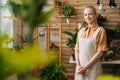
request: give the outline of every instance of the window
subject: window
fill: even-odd
[[[3,8],[1,9],[0,10],[0,30],[1,34],[8,34],[10,37],[11,39],[13,36],[13,20],[9,18],[5,18],[12,15],[11,14],[10,12],[7,8]],[[6,5],[7,0],[0,0],[0,4],[2,5]],[[10,43],[8,46],[8,48],[12,48],[13,44],[14,43]]]

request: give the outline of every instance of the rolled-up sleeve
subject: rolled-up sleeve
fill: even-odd
[[[106,32],[104,28],[101,28],[100,33],[99,31],[96,41],[97,39],[97,51],[107,51],[107,39]]]

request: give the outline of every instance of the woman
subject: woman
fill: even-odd
[[[76,43],[75,50],[76,65],[75,80],[96,80],[97,77],[102,74],[102,71],[100,59],[103,54],[103,52],[107,50],[107,46],[106,33],[104,28],[103,27],[99,27],[97,23],[97,13],[96,9],[92,6],[87,6],[84,10],[84,17],[85,23],[86,21],[88,25],[84,28],[80,29],[80,31],[79,31]]]

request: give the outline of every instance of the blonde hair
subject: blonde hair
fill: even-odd
[[[87,6],[86,8],[91,8],[93,11],[95,15],[97,15],[97,11],[95,7],[91,6]]]

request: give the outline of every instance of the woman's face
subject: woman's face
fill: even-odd
[[[92,8],[86,8],[84,11],[84,19],[88,24],[92,24],[92,23],[96,22],[96,15],[93,10]]]

